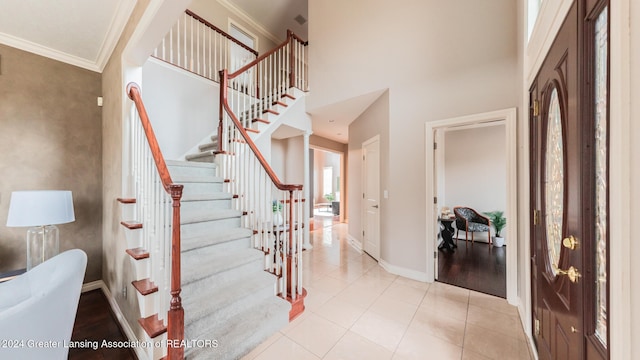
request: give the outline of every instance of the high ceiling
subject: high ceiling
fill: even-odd
[[[135,4],[134,0],[58,0],[54,1],[32,0],[0,0],[0,43],[68,63],[94,71],[101,72],[106,64]],[[308,0],[216,0],[222,3],[227,2],[231,4],[279,39],[285,39],[287,29],[291,29],[303,39],[308,39],[308,22],[300,21],[308,19]],[[372,93],[349,101],[313,111],[314,133],[330,139],[345,143],[348,138],[348,126],[379,94]]]
[[[308,39],[307,22],[301,24],[296,21],[296,17],[300,16],[305,19],[308,19],[308,4],[307,0],[271,0],[267,1],[261,0],[227,0],[241,9],[248,15],[267,29],[274,35],[280,39],[284,39],[286,35],[286,30],[290,29],[299,36],[304,39]]]
[[[53,1],[31,0],[1,0],[0,5],[0,43],[45,56],[91,70],[100,72],[104,67],[136,2],[129,0],[59,0]]]

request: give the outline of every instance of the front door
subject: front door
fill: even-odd
[[[608,49],[607,1],[592,1],[578,0],[572,6],[530,89],[531,183],[531,258],[533,331],[539,359],[607,359],[606,299],[608,294],[606,265],[608,192],[606,185],[608,170],[608,149],[606,132],[608,121],[608,55],[601,51]]]

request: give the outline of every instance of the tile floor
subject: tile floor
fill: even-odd
[[[286,327],[248,354],[242,360],[288,360],[345,359],[362,360],[390,359],[397,360],[436,359],[531,359],[517,310],[503,299],[436,282],[431,284],[414,281],[388,273],[367,255],[360,254],[347,244],[347,224],[341,224],[311,232],[313,249],[303,253],[305,284],[308,294],[305,312]]]

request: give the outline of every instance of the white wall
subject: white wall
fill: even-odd
[[[507,170],[505,125],[498,125],[469,129],[445,131],[444,140],[444,183],[438,185],[444,187],[445,196],[440,203],[444,206],[448,206],[452,211],[454,206],[463,206],[470,207],[482,213],[490,211],[506,211]],[[487,241],[485,233],[477,233],[473,236],[479,240]]]
[[[142,95],[145,105],[161,149],[165,158],[174,160],[183,158],[194,146],[216,131],[218,125],[219,93],[219,85],[211,81],[155,59],[150,58],[143,67],[142,74],[143,80]]]
[[[424,123],[431,121],[519,106],[517,50],[517,2],[512,0],[465,1],[459,0],[445,1],[437,0],[407,1],[402,4],[383,0],[326,0],[309,2],[310,82],[312,92],[308,99],[308,109],[318,108],[388,87],[388,168],[382,170],[388,181],[389,199],[384,199],[381,205],[381,257],[389,264],[420,272],[426,271],[426,230],[424,225],[426,208],[425,181],[426,175]],[[359,226],[353,222],[360,209],[353,209],[356,202],[351,201],[350,226]],[[351,171],[359,166],[349,165],[350,184],[360,184]],[[350,138],[349,159],[358,151]],[[350,199],[356,200],[357,191],[350,191]],[[352,236],[361,230],[349,229]]]
[[[275,139],[271,139],[271,144],[270,159],[265,157],[265,160],[267,160],[277,176],[283,181],[286,177],[286,171],[285,173],[286,165],[287,141],[286,139],[281,140]]]

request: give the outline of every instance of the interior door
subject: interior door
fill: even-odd
[[[379,261],[380,253],[380,215],[379,211],[380,183],[380,142],[378,137],[376,137],[363,143],[363,206],[364,210],[363,229],[363,250],[375,259]]]
[[[533,215],[532,234],[532,284],[534,336],[540,359],[580,359],[584,356],[581,333],[582,328],[583,294],[582,283],[576,274],[583,272],[582,247],[571,248],[563,245],[563,238],[583,239],[581,210],[582,190],[581,133],[578,102],[578,15],[576,2],[574,3],[541,67],[530,93],[534,112],[531,123],[533,165],[532,194]]]
[[[607,1],[582,1],[574,2],[530,90],[531,231],[532,314],[534,337],[539,359],[604,359],[608,357],[606,319],[608,290],[607,286],[608,236],[607,225],[608,193],[606,187],[608,176],[608,150],[606,130],[608,125],[608,55]]]

